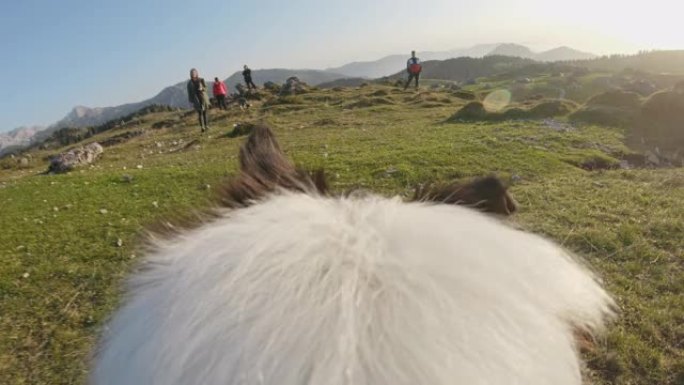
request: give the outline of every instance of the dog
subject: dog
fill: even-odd
[[[581,363],[575,332],[600,333],[615,313],[615,304],[594,275],[576,258],[550,240],[509,227],[499,218],[516,210],[515,202],[497,178],[489,177],[466,184],[419,188],[411,201],[359,193],[337,196],[331,193],[323,172],[300,171],[287,159],[269,127],[256,126],[239,152],[240,174],[220,189],[220,205],[203,223],[156,242],[145,263],[129,280],[123,303],[106,325],[94,356],[90,380],[95,385],[165,384],[367,385],[526,384],[581,385]]]

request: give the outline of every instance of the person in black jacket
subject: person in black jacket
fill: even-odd
[[[251,69],[249,69],[247,65],[244,65],[244,69],[242,73],[246,86],[250,89],[254,88],[256,91],[257,87],[254,83],[253,84],[251,73]]]

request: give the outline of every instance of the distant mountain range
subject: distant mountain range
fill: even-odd
[[[91,108],[83,106],[76,106],[62,119],[44,129],[31,131],[29,135],[23,133],[20,140],[15,138],[16,135],[9,135],[15,131],[25,132],[21,129],[17,129],[5,134],[0,135],[0,151],[4,148],[11,146],[18,146],[30,144],[31,138],[35,136],[35,140],[40,140],[65,127],[79,127],[96,126],[124,116],[150,105],[166,105],[181,108],[191,108],[187,99],[186,80],[165,88],[153,97],[139,102],[110,107],[101,107]],[[252,75],[255,81],[261,84],[268,81],[282,83],[291,76],[298,76],[302,81],[315,85],[344,77],[344,75],[326,71],[316,70],[265,69],[263,70],[253,70]],[[236,85],[243,81],[241,72],[237,72],[224,80],[230,91],[234,91]],[[213,85],[213,81],[205,79],[210,90]]]
[[[423,61],[442,60],[463,57],[477,58],[496,55],[518,57],[542,61],[564,61],[585,60],[595,58],[596,55],[579,51],[568,47],[560,47],[547,51],[536,53],[527,47],[516,44],[483,44],[464,49],[458,49],[446,51],[437,51],[417,52],[417,56]],[[350,63],[339,67],[326,69],[335,72],[351,77],[376,78],[392,74],[405,67],[406,62],[410,53],[396,55],[390,55],[375,61],[359,62]]]
[[[38,126],[27,127],[23,126],[4,133],[0,133],[0,155],[3,149],[16,148],[20,148],[29,145],[37,133],[43,130],[46,127]]]
[[[420,52],[418,55],[424,63],[423,77],[428,78],[464,81],[474,78],[491,74],[496,64],[496,71],[520,69],[531,64],[541,62],[572,61],[577,65],[592,69],[613,70],[617,71],[628,68],[657,73],[684,73],[684,51],[665,51],[647,52],[632,56],[616,55],[597,58],[593,54],[581,52],[567,47],[563,47],[536,53],[524,46],[515,44],[489,44],[447,51]],[[167,87],[153,97],[139,102],[110,107],[92,108],[78,105],[62,119],[46,128],[38,127],[21,127],[6,133],[0,133],[0,155],[5,150],[22,146],[41,140],[62,127],[82,127],[99,125],[132,113],[146,106],[157,104],[189,109],[185,85],[186,80]],[[252,70],[253,78],[258,85],[268,81],[281,83],[291,76],[297,76],[303,81],[312,85],[332,86],[358,84],[362,79],[377,78],[394,74],[398,76],[402,74],[408,54],[388,56],[375,61],[349,63],[339,67],[322,70],[309,70],[274,69]],[[243,81],[239,70],[224,80],[230,92],[235,90],[235,85]],[[211,79],[206,79],[208,88],[212,86]]]
[[[539,63],[531,59],[514,56],[488,55],[481,58],[463,57],[445,60],[423,61],[421,76],[427,79],[447,80],[459,82],[467,82],[481,77],[485,77],[514,71]],[[390,76],[390,78],[405,79],[405,70],[402,70]]]

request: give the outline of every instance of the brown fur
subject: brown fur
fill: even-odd
[[[264,125],[256,125],[241,149],[239,154],[240,172],[237,178],[222,186],[219,191],[220,201],[226,207],[244,207],[264,196],[279,189],[326,195],[328,191],[328,186],[323,171],[318,171],[311,173],[297,169],[282,151],[271,129]]]
[[[487,176],[489,177],[479,178],[466,184],[454,183],[448,185],[428,186],[420,186],[416,188],[413,201],[429,201],[447,204],[453,204],[470,206],[481,210],[487,212],[504,215],[512,215],[517,209],[517,205],[514,199],[510,195],[501,180],[494,176]]]

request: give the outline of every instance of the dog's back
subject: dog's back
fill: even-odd
[[[223,213],[216,219],[173,240],[161,242],[148,260],[148,265],[132,278],[130,296],[109,324],[96,357],[92,378],[95,384],[270,384],[287,385],[316,384],[334,385],[497,384],[581,384],[579,361],[572,332],[577,329],[599,330],[613,303],[589,273],[560,248],[542,238],[509,228],[495,219],[467,208],[429,203],[410,203],[373,196],[332,198],[313,192],[276,191],[262,197],[259,204]]]

